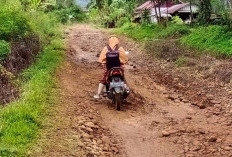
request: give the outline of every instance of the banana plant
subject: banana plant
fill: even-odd
[[[56,5],[57,1],[56,3],[56,0],[31,0],[31,3],[30,4],[32,9],[34,10],[38,10],[40,8],[44,9],[45,8],[50,5]]]
[[[57,2],[56,0],[46,0],[42,2],[40,6],[40,7],[44,9],[48,6],[54,6],[58,3]]]
[[[32,9],[37,10],[40,5],[42,1],[40,0],[31,0],[31,7]]]

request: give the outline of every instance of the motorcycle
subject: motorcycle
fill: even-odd
[[[123,70],[119,67],[114,67],[109,70],[109,71],[107,79],[106,91],[106,95],[111,101],[112,99],[113,104],[115,104],[116,110],[120,111],[121,109],[122,104],[123,100],[127,98],[130,92],[128,87],[127,86],[125,82],[125,79]]]

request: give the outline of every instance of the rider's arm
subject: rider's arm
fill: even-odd
[[[98,61],[100,63],[105,64],[106,63],[106,59],[107,47],[104,47],[101,53],[100,54]]]
[[[126,50],[125,52],[124,48],[120,47],[119,49],[119,53],[120,61],[122,64],[126,64],[128,61],[128,56],[126,54]]]

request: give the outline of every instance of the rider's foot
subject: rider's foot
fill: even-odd
[[[94,95],[95,100],[96,99],[100,99],[100,95]]]
[[[96,99],[100,99],[101,97],[100,96],[102,93],[104,89],[105,85],[101,83],[99,83],[98,91],[96,95],[94,95],[95,100]]]

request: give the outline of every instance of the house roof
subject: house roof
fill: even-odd
[[[190,4],[188,3],[184,3],[180,4],[174,5],[168,8],[169,9],[164,12],[161,13],[164,13],[172,14],[178,11],[184,7]]]
[[[159,7],[164,8],[166,9],[161,9],[161,13],[164,14],[172,14],[178,11],[179,11],[190,4],[191,3],[183,3],[174,5],[172,1],[173,0],[168,0],[168,2],[163,4]],[[136,13],[140,13],[142,11],[147,9],[149,10],[153,8],[154,8],[154,3],[151,1],[146,1],[146,2],[142,4],[142,5],[137,8],[136,9]],[[158,4],[156,3],[155,5],[157,6]]]
[[[142,5],[137,8],[136,7],[136,11],[139,11],[152,8],[153,6],[154,8],[154,6],[153,2],[149,1],[146,1],[146,2],[142,4]]]
[[[154,3],[151,1],[147,1],[140,6],[136,8],[136,12],[139,12],[143,10],[154,8]],[[170,7],[174,5],[173,4],[172,0],[168,0],[168,1],[164,3],[159,7],[163,8],[161,7],[168,7],[166,6]],[[156,6],[158,6],[158,3],[155,3]]]

